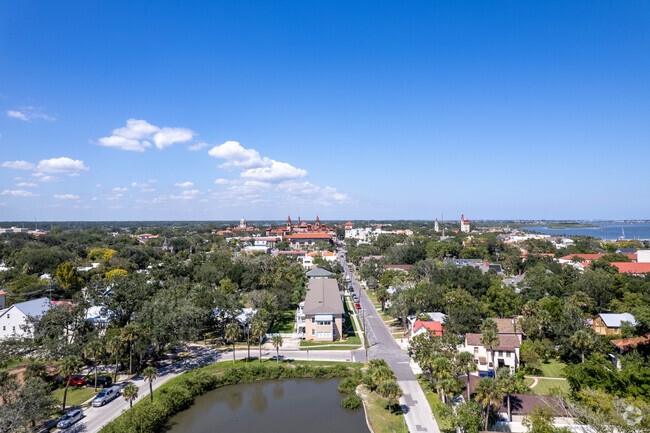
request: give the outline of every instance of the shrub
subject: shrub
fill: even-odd
[[[343,399],[341,403],[340,402],[341,407],[349,409],[357,409],[362,406],[362,402],[361,398],[354,393],[350,393]]]

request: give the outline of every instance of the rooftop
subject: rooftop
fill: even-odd
[[[307,294],[305,300],[305,305],[303,310],[305,314],[343,314],[344,310],[339,290],[338,283],[335,279],[313,279],[309,281]]]

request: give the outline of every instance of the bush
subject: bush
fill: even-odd
[[[343,399],[341,403],[340,402],[341,407],[349,409],[357,409],[362,406],[362,401],[360,397],[354,393],[350,393]]]
[[[340,392],[349,394],[354,392],[356,388],[359,384],[359,380],[353,377],[349,377],[345,379],[339,384],[338,389]]]

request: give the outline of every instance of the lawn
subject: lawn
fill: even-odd
[[[382,398],[372,391],[368,393],[367,413],[374,432],[377,433],[399,433],[408,431],[403,416],[400,412],[396,413],[395,410],[400,411],[399,406],[400,405],[394,404],[394,409],[392,414],[389,414],[388,409],[388,404],[387,400]]]
[[[559,389],[562,394],[568,394],[570,390],[570,385],[569,387],[568,381],[564,380],[544,379],[540,379],[538,384],[534,388],[530,388],[532,393],[538,395],[551,395],[553,389]],[[533,380],[534,379],[526,378],[524,382],[525,385],[529,387]]]
[[[554,360],[549,360],[549,362],[542,364],[541,369],[541,376],[550,377],[563,377],[564,370],[566,366],[566,364],[560,361]]]
[[[437,393],[432,389],[430,384],[425,380],[422,375],[418,375],[418,380],[433,413],[437,423],[442,433],[455,433],[455,430],[448,419],[443,417],[439,416],[439,408],[443,408],[444,404],[440,401]]]
[[[76,406],[80,405],[97,394],[97,392],[95,392],[93,387],[69,387],[66,400],[66,407],[72,406]],[[64,392],[65,388],[61,388],[53,393],[53,395],[61,404],[63,401]]]
[[[294,329],[295,321],[295,309],[284,311],[281,317],[274,324],[269,331],[269,333],[293,333]]]
[[[9,370],[13,368],[22,364],[28,363],[29,360],[26,358],[14,358],[16,359],[12,359],[7,362],[7,366],[3,368],[0,368],[0,371],[5,370]]]

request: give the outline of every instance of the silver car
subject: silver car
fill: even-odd
[[[79,409],[74,409],[65,414],[59,421],[56,426],[61,429],[65,429],[81,419],[84,413]]]
[[[92,407],[98,407],[102,406],[111,401],[119,395],[120,387],[118,386],[111,386],[113,387],[106,388],[99,392],[99,393],[92,401]]]

